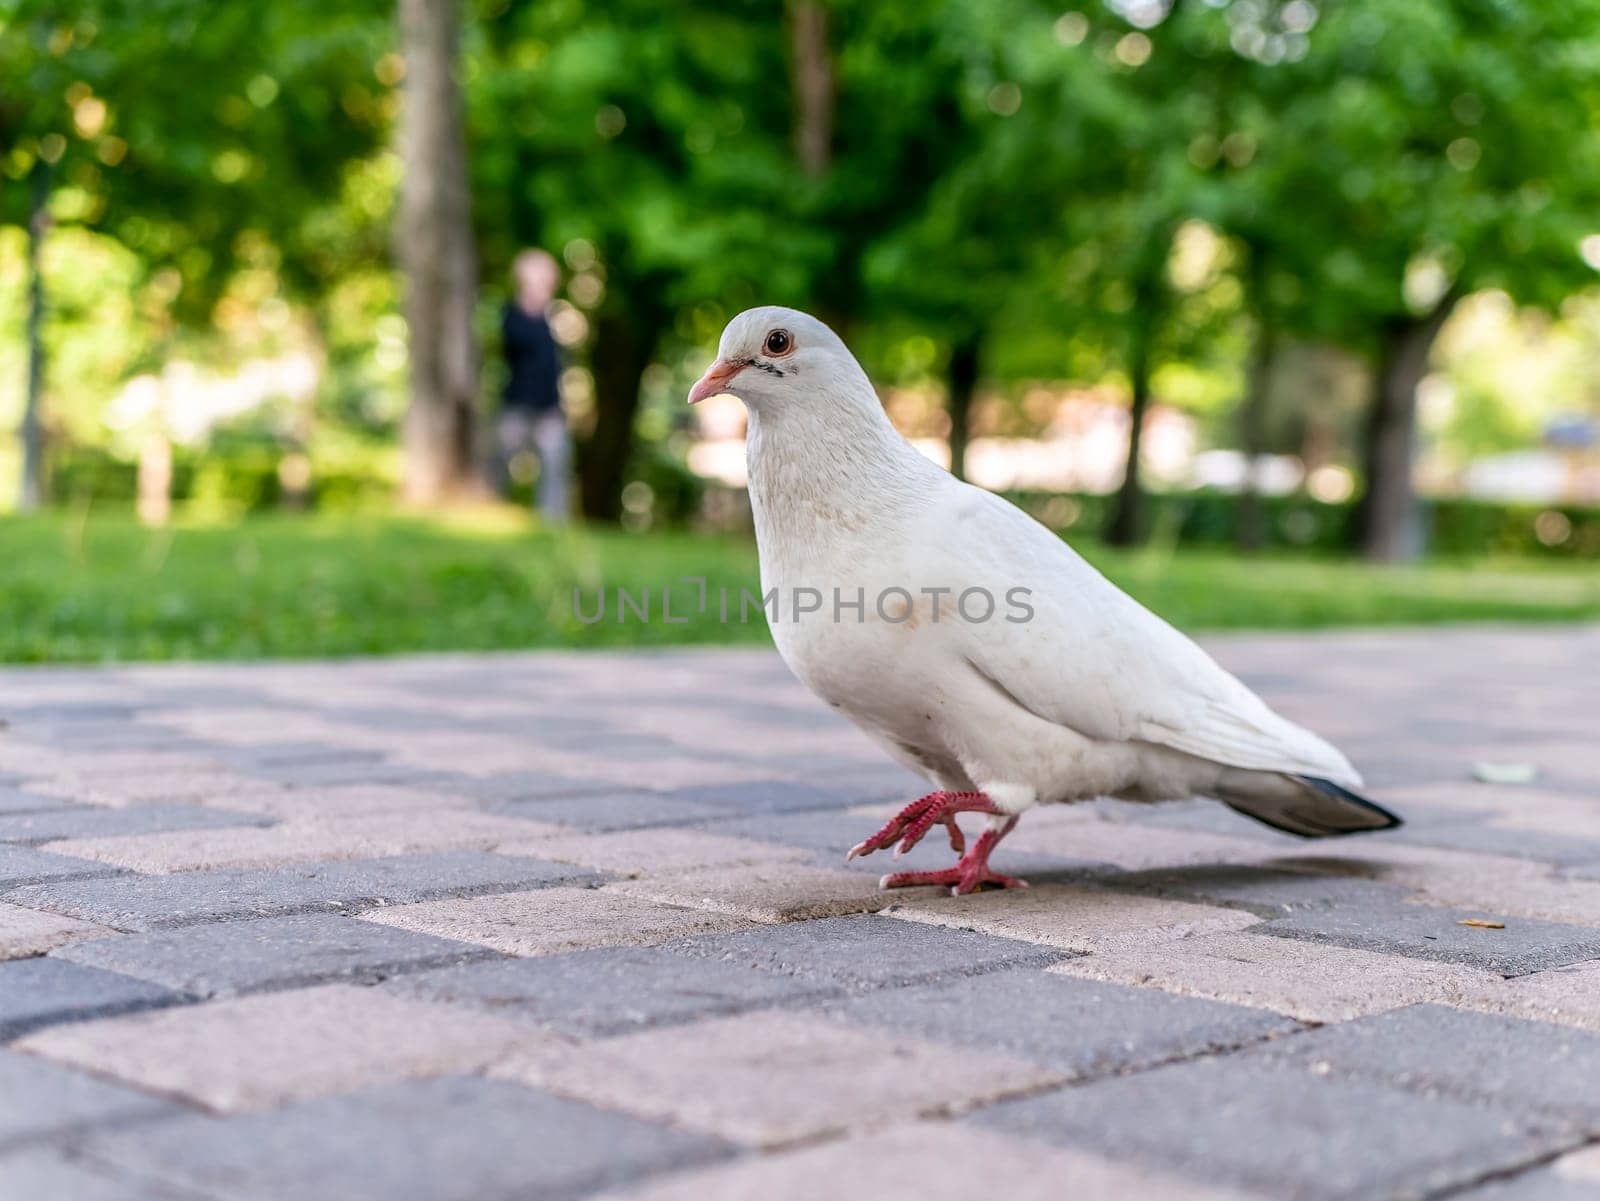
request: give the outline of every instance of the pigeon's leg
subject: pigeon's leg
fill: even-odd
[[[947,827],[951,848],[959,853],[965,851],[965,840],[954,816],[961,812],[975,812],[997,815],[1002,814],[986,794],[979,792],[957,792],[939,791],[927,795],[909,804],[878,831],[853,847],[846,856],[847,861],[887,847],[899,840],[896,856],[910,851],[936,823]]]
[[[923,885],[950,886],[953,895],[963,895],[974,891],[984,884],[992,884],[1002,888],[1016,888],[1027,887],[1026,881],[992,871],[988,865],[988,859],[994,848],[1017,824],[1018,818],[1013,816],[997,829],[991,827],[983,832],[954,868],[935,871],[903,872],[886,875],[880,881],[880,887],[887,889]]]

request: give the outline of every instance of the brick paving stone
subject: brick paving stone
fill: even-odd
[[[1600,960],[1500,981],[1491,989],[1476,992],[1461,1002],[1467,1007],[1600,1031]]]
[[[0,961],[42,954],[56,946],[81,938],[109,934],[109,930],[92,923],[53,913],[47,913],[0,901]]]
[[[955,929],[897,923],[879,916],[861,915],[794,923],[676,940],[665,945],[668,951],[706,961],[737,964],[810,982],[814,987],[863,991],[887,986],[929,982],[954,975],[979,973],[1017,966],[1042,966],[1062,960],[1063,952],[1031,943]]]
[[[1257,924],[1254,914],[1206,905],[1134,896],[1100,889],[1045,883],[1026,889],[951,897],[943,890],[923,890],[920,896],[908,890],[888,909],[888,915],[905,920],[963,928],[1083,953],[1126,940],[1136,943],[1157,942],[1203,932],[1236,930]]]
[[[1321,909],[1335,906],[1392,907],[1404,903],[1409,892],[1397,885],[1335,874],[1295,871],[1258,864],[1199,864],[1183,867],[1131,872],[1103,881],[1103,886],[1153,896],[1240,908],[1270,919],[1308,909]]]
[[[91,752],[72,750],[65,754],[53,751],[49,760],[35,759],[33,769],[23,772],[26,778],[67,782],[109,779],[141,780],[153,776],[172,776],[214,774],[222,770],[221,765],[208,755],[166,750]]]
[[[1046,1066],[1072,1080],[1146,1068],[1166,1061],[1232,1049],[1302,1029],[1296,1021],[1266,1011],[1038,971],[1018,969],[911,988],[892,989],[821,1005],[828,1016],[911,1034],[919,1038],[988,1051]]]
[[[389,991],[522,1017],[571,1037],[604,1037],[714,1015],[723,1015],[815,996],[819,985],[766,971],[733,959],[696,959],[658,947],[611,947],[561,954],[469,964],[402,977],[382,986]]]
[[[106,1126],[170,1115],[179,1112],[175,1105],[97,1077],[8,1049],[0,1049],[0,1148],[93,1126]]]
[[[71,1158],[61,1150],[50,1148],[29,1148],[0,1156],[0,1178],[7,1197],[32,1201],[198,1201],[195,1193],[177,1194],[158,1184],[115,1177],[102,1167]]]
[[[236,746],[221,748],[216,756],[219,761],[236,770],[251,774],[264,770],[271,771],[285,768],[319,766],[329,764],[380,764],[385,760],[381,751],[356,747],[344,747],[315,742],[295,743],[267,742],[257,746]]]
[[[1225,932],[1159,942],[1108,947],[1089,955],[1067,959],[1050,970],[1066,975],[1115,982],[1272,1010],[1309,1022],[1336,1022],[1421,1001],[1476,1004],[1486,991],[1509,984],[1497,975],[1472,968],[1429,962],[1332,945]],[[1597,998],[1596,1015],[1600,1021],[1600,1002]]]
[[[743,782],[680,787],[670,793],[675,798],[720,807],[742,815],[767,814],[820,809],[840,809],[869,800],[902,796],[899,787],[874,787],[868,782],[854,788],[844,782],[837,784],[814,784],[791,780],[756,779]]]
[[[507,954],[521,956],[543,955],[603,946],[644,945],[683,935],[731,929],[748,924],[738,917],[636,898],[606,889],[554,887],[540,890],[394,906],[365,913],[360,920],[479,945]]]
[[[420,789],[427,789],[455,782],[441,772],[425,770],[405,763],[340,760],[326,760],[311,763],[297,762],[261,763],[251,773],[260,781],[276,781],[304,789],[352,786],[389,786]]]
[[[1292,854],[1305,848],[1304,840],[1272,829],[1210,800],[1196,799],[1151,805],[1122,802],[1098,802],[1108,818],[1131,826],[1200,833],[1261,844],[1269,851],[1275,848],[1281,853]]]
[[[7,740],[0,743],[0,771],[5,772],[7,786],[15,786],[22,780],[55,770],[60,764],[62,757],[61,752],[47,747],[15,739],[15,729],[7,730]]]
[[[72,770],[28,781],[26,786],[35,791],[98,806],[127,807],[199,802],[237,792],[259,789],[260,783],[248,776],[227,772],[215,766],[200,770],[167,770],[152,772],[111,771],[86,773]]]
[[[30,791],[18,786],[20,781],[7,780],[0,783],[0,815],[5,816],[64,808],[69,806],[72,802],[56,797],[52,797]]]
[[[23,887],[5,895],[11,902],[96,921],[121,930],[146,931],[228,919],[277,915],[314,910],[349,910],[561,883],[598,883],[602,877],[585,869],[532,858],[475,851],[448,852],[288,865],[274,869],[201,871],[155,876],[133,875]],[[6,927],[0,909],[0,933]]]
[[[470,808],[477,802],[471,797],[442,791],[382,784],[317,787],[274,788],[233,794],[207,803],[214,807],[253,813],[285,821],[323,820],[384,814]]]
[[[1535,1167],[1507,1179],[1498,1179],[1488,1184],[1451,1195],[1451,1201],[1594,1201],[1600,1194],[1600,1182],[1590,1179],[1575,1178],[1563,1174],[1553,1167]]]
[[[76,756],[138,751],[177,751],[188,749],[191,744],[183,735],[130,721],[131,714],[124,710],[115,712],[107,711],[103,721],[70,721],[54,724],[13,723],[15,733],[37,745],[49,770],[55,770]]]
[[[701,789],[758,783],[766,773],[760,766],[742,764],[729,755],[696,757],[687,755],[632,760],[625,757],[597,755],[588,747],[564,749],[531,745],[521,736],[476,740],[452,733],[430,743],[426,736],[411,737],[391,752],[397,762],[417,769],[450,770],[480,775],[536,770],[607,786],[610,791],[658,789],[693,800],[703,799]]]
[[[1381,1083],[1325,1075],[1244,1054],[1193,1061],[993,1106],[977,1113],[972,1121],[1020,1137],[1085,1148],[1202,1183],[1253,1190],[1282,1201],[1369,1201],[1381,1197],[1417,1197],[1482,1179],[1485,1174],[1531,1163],[1567,1145],[1572,1135],[1515,1109],[1420,1094]]]
[[[1419,1091],[1437,1090],[1559,1116],[1594,1134],[1600,1131],[1600,1035],[1568,1027],[1421,1004],[1330,1026],[1253,1050],[1251,1054],[1280,1059],[1324,1073],[1372,1079]]]
[[[638,829],[683,823],[718,816],[721,811],[715,807],[647,792],[628,793],[598,793],[517,801],[491,801],[486,808],[491,812],[594,832]]]
[[[1243,1194],[1195,1185],[1172,1176],[1106,1160],[1089,1152],[1030,1143],[976,1127],[935,1122],[920,1123],[774,1155],[765,1155],[683,1173],[605,1196],[604,1201],[812,1201],[822,1197],[914,1198],[918,1201],[972,1201],[986,1196],[1021,1201],[1243,1201]]]
[[[73,839],[95,839],[180,831],[207,830],[260,826],[264,820],[253,815],[223,812],[195,805],[142,805],[119,808],[83,804],[32,813],[0,816],[0,842],[36,844]]]
[[[486,952],[469,944],[329,914],[305,914],[212,924],[84,941],[55,950],[50,961],[66,960],[131,976],[202,997],[219,997],[342,979],[372,979],[405,970],[417,970],[480,957]]]
[[[1588,928],[1422,904],[1374,904],[1302,910],[1253,928],[1253,932],[1280,937],[1301,939],[1484,968],[1510,977],[1600,958],[1600,929]],[[1470,927],[1462,921],[1501,920],[1504,928]]]
[[[352,1093],[221,1120],[197,1115],[91,1139],[84,1150],[96,1160],[186,1187],[223,1192],[231,1201],[478,1201],[508,1197],[566,1201],[651,1173],[707,1162],[728,1153],[724,1144],[506,1082],[467,1076],[375,1086]]]
[[[1575,836],[1579,833],[1570,827],[1562,832],[1473,819],[1468,816],[1430,822],[1410,821],[1389,841],[1452,849],[1468,852],[1529,859],[1569,867],[1600,859],[1600,840]]]
[[[97,877],[120,874],[121,870],[95,861],[42,851],[31,847],[0,845],[0,890],[41,882],[79,878]]]
[[[1387,790],[1384,802],[1406,811],[1433,810],[1470,814],[1485,818],[1515,814],[1533,808],[1541,808],[1551,803],[1565,804],[1575,799],[1571,793],[1553,793],[1541,787],[1524,785],[1496,785],[1474,780],[1464,781],[1450,780]]]
[[[882,1168],[880,1195],[1052,1188],[1063,1174],[1079,1195],[1154,1196],[1251,1185],[1260,1199],[1474,1195],[1503,1185],[1505,1201],[1590,1187],[1577,1146],[1600,1124],[1585,1090],[1600,1014],[1600,807],[1586,664],[1600,651],[1600,627],[1559,630],[1234,636],[1211,643],[1286,713],[1337,740],[1410,824],[1397,834],[1310,844],[1280,836],[1212,803],[1059,805],[1031,813],[997,860],[1035,888],[955,899],[933,889],[877,894],[872,877],[894,867],[947,866],[949,847],[931,837],[900,865],[881,855],[843,865],[843,849],[925,788],[805,694],[768,651],[457,656],[337,664],[205,665],[3,673],[7,730],[0,742],[0,828],[84,854],[0,841],[0,929],[26,927],[2,948],[45,950],[35,924],[65,917],[117,927],[191,925],[80,941],[0,966],[0,1037],[15,1005],[28,1046],[79,1048],[98,1071],[167,1074],[275,1107],[218,1121],[163,1109],[139,1128],[188,1127],[165,1148],[124,1140],[142,1167],[99,1158],[102,1123],[91,1116],[40,1125],[44,1168],[157,1185],[178,1201],[281,1197],[574,1197],[608,1187],[707,1197],[859,1188]],[[531,1109],[496,1139],[450,1110],[461,1094],[524,1103],[539,1092],[478,1077],[365,1084],[377,1075],[478,1068],[482,1023],[516,1028],[520,1076],[667,1117],[725,1107],[765,1141],[759,1104],[827,1105],[826,1088],[850,1089],[862,1055],[830,1061],[837,1038],[875,1039],[865,1093],[846,1094],[838,1141],[711,1166],[633,1163],[612,1182],[554,1162]],[[917,1105],[993,1103],[995,1084],[970,1075],[925,1091],[920,1065],[934,1055],[1022,1060],[1052,1088],[1104,1128],[1087,1138],[1066,1121],[1004,1128],[918,1121]],[[196,1006],[169,989],[147,1020],[98,1016],[89,972],[75,957],[94,946],[168,982],[252,998]],[[828,1028],[819,1067],[812,1039],[762,1061],[751,1027],[786,1021]],[[429,1013],[408,1023],[298,1006],[286,988]],[[1484,786],[1467,778],[1478,759],[1540,762],[1533,787]],[[161,811],[213,813],[244,827],[136,830]],[[549,1110],[609,1124],[623,1115],[545,1096]],[[751,1085],[715,1067],[745,1046]],[[404,1120],[371,1117],[379,1096],[416,1110]],[[1110,1177],[1070,1175],[1092,1153]],[[705,1067],[699,1041],[730,1030]],[[226,1035],[237,1012],[267,1014]],[[745,1104],[738,1089],[781,1094]],[[1331,1026],[1295,1033],[1290,1018]]]
[[[875,880],[857,873],[796,863],[761,863],[669,874],[653,875],[608,886],[620,893],[670,903],[692,906],[762,922],[783,922],[877,911],[892,903],[893,897],[879,889]]]
[[[837,788],[852,795],[870,800],[890,801],[898,799],[903,803],[921,795],[929,787],[927,781],[906,769],[884,759],[876,749],[869,746],[866,759],[847,759],[834,762],[818,761],[815,756],[807,756],[805,762],[794,765],[794,769],[814,784]]]
[[[1582,925],[1600,926],[1600,884],[1534,861],[1374,841],[1363,844],[1360,858],[1307,857],[1299,862],[1309,869],[1365,875],[1415,891],[1417,900],[1441,905]]]
[[[1600,784],[1600,757],[1595,748],[1592,723],[1586,723],[1579,737],[1569,740],[1519,742],[1504,744],[1504,749],[1486,748],[1482,758],[1492,761],[1509,760],[1532,763],[1540,770],[1541,779],[1552,785],[1585,787]]]
[[[77,839],[48,844],[46,849],[150,873],[160,873],[225,868],[274,867],[289,863],[342,858],[362,858],[459,849],[490,849],[504,842],[530,840],[555,830],[537,822],[455,810],[402,815],[394,814],[289,823],[268,827],[181,831],[114,838]]]
[[[1564,1176],[1573,1179],[1600,1182],[1600,1145],[1594,1145],[1571,1153],[1556,1161],[1552,1167]]]
[[[763,842],[689,830],[663,829],[602,834],[545,836],[525,842],[508,842],[498,847],[501,853],[537,854],[549,860],[578,865],[628,877],[740,865],[798,862],[805,857],[803,852],[778,848]]]
[[[1179,832],[1152,826],[1112,820],[1073,820],[1036,823],[1032,813],[1007,842],[1017,840],[1020,849],[1110,864],[1127,871],[1180,867],[1190,864],[1213,864],[1257,861],[1271,857],[1275,848],[1256,839],[1189,830]],[[1041,816],[1055,816],[1048,808]]]
[[[469,1073],[542,1036],[534,1026],[482,1013],[467,1012],[367,987],[333,985],[254,996],[41,1030],[13,1045],[18,1049],[221,1113],[241,1112],[407,1078]]]
[[[991,1053],[980,1054],[800,1014],[768,1011],[715,1019],[565,1048],[542,1048],[510,1056],[495,1073],[599,1105],[742,1143],[770,1147],[918,1114],[947,1113],[1050,1083],[1056,1077],[1046,1069]]]
[[[32,1030],[60,1022],[79,1021],[176,1003],[184,999],[181,994],[158,984],[123,974],[68,962],[52,957],[38,957],[0,963],[0,1042],[9,1041]]]
[[[504,811],[522,816],[521,808],[509,808],[518,804],[557,800],[576,800],[591,796],[615,795],[622,790],[613,785],[576,775],[566,775],[544,770],[531,770],[472,776],[457,774],[449,785],[485,804],[508,806]]]

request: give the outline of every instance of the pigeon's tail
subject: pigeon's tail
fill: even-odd
[[[1275,829],[1303,837],[1316,838],[1395,828],[1403,823],[1398,816],[1342,786],[1320,777],[1235,770],[1227,773],[1219,784],[1217,795],[1226,805]]]

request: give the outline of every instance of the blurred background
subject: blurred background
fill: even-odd
[[[1600,613],[1600,0],[988,0],[697,0],[279,0],[268,6],[176,0],[0,0],[0,659],[54,661],[765,639],[759,625],[576,620],[573,590],[663,588],[683,574],[754,589],[738,402],[682,403],[728,318],[747,306],[778,302],[817,312],[857,350],[901,431],[959,475],[1013,497],[1164,616],[1201,628],[1578,617]],[[516,255],[542,247],[561,267],[547,326],[561,348],[560,401],[576,452],[570,522],[533,514],[540,460],[524,447],[497,464],[503,320]]]

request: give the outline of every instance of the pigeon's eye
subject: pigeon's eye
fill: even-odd
[[[769,356],[781,356],[787,354],[792,348],[792,338],[788,331],[781,329],[774,329],[767,334],[763,348]]]

